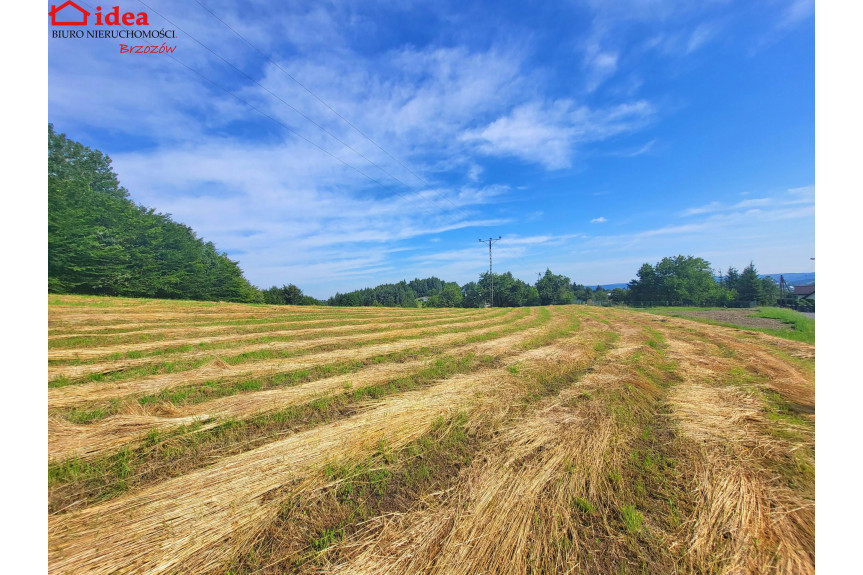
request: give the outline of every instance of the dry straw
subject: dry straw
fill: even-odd
[[[48,409],[62,409],[90,402],[105,401],[135,395],[145,395],[183,385],[200,384],[220,375],[238,379],[279,372],[309,368],[328,363],[368,359],[375,356],[417,348],[443,345],[465,337],[465,333],[445,333],[427,338],[402,340],[348,349],[309,354],[294,358],[260,361],[235,365],[229,370],[221,369],[210,364],[197,369],[116,382],[93,382],[48,389]],[[499,323],[486,327],[479,327],[469,332],[468,335],[480,335],[498,329]],[[395,332],[394,336],[403,336],[406,334]]]
[[[198,430],[204,430],[218,424],[217,418],[243,418],[303,403],[344,390],[345,386],[356,388],[379,384],[414,373],[431,364],[436,358],[425,360],[394,363],[372,364],[356,372],[313,381],[297,386],[234,395],[181,408],[160,404],[154,408],[159,414],[152,414],[136,402],[129,402],[124,413],[82,425],[73,424],[58,417],[49,418],[49,460],[62,460],[72,457],[88,459],[121,446],[132,444],[150,430],[169,430],[180,426],[212,419],[211,423],[200,425]],[[489,341],[469,344],[446,349],[447,355],[462,356],[470,353],[501,358],[513,354],[521,342],[558,326],[567,316],[560,315],[547,325],[529,329]]]
[[[384,439],[394,450],[424,435],[439,418],[469,407],[479,389],[485,398],[496,397],[505,404],[514,391],[504,368],[467,376],[455,376],[424,390],[409,392],[383,402],[375,409],[218,462],[212,466],[101,505],[49,519],[49,560],[51,573],[109,573],[133,571],[199,573],[216,567],[224,561],[278,511],[279,498],[267,498],[268,493],[278,489],[282,498],[302,493],[320,479],[319,471],[326,462],[338,459],[359,458],[374,451]]]
[[[498,339],[444,349],[467,334],[441,334],[426,338],[233,366],[215,362],[200,369],[121,382],[75,385],[49,390],[49,408],[85,405],[220,378],[225,381],[422,347],[458,354],[471,352],[500,358],[495,368],[447,378],[424,388],[368,403],[356,414],[214,462],[209,466],[88,507],[49,517],[49,568],[51,573],[201,573],[220,570],[239,553],[252,549],[285,501],[311,502],[326,486],[322,468],[333,461],[364,461],[382,446],[395,451],[429,433],[439,420],[463,411],[480,453],[450,488],[424,497],[405,513],[376,517],[359,525],[351,536],[301,568],[308,572],[375,573],[612,573],[631,557],[633,540],[608,512],[620,508],[622,491],[608,472],[626,468],[636,428],[617,415],[612,397],[642,397],[638,408],[673,435],[684,489],[693,502],[678,528],[668,530],[646,516],[645,537],[661,550],[644,564],[653,572],[762,573],[814,573],[814,502],[810,495],[779,477],[777,462],[802,461],[814,450],[813,426],[793,420],[777,422],[766,418],[764,391],[774,391],[801,407],[814,406],[814,375],[787,357],[814,357],[813,346],[755,335],[742,339],[735,330],[617,310],[580,310],[585,330],[536,350],[514,352],[529,338],[556,330],[572,317],[562,308],[552,308],[552,322]],[[361,387],[420,370],[427,361],[371,365],[354,374],[322,379],[299,386],[238,395],[182,408],[165,405],[160,415],[138,408],[84,427],[53,418],[49,423],[52,454],[90,455],[128,444],[145,429],[166,429],[207,417],[245,417],[335,393],[348,382]],[[102,326],[146,325],[159,316],[178,322],[209,315],[220,318],[265,317],[276,309],[251,312],[244,306],[136,306],[124,303],[101,314],[71,306],[51,316],[64,329],[78,329],[95,317]],[[569,375],[587,367],[603,330],[616,334],[618,344],[569,390],[525,404],[525,380]],[[643,374],[661,364],[674,367],[671,388],[659,388]],[[574,511],[573,502],[583,500],[603,509],[589,518]],[[485,318],[467,337],[498,329]],[[645,344],[658,330],[663,340],[658,351]],[[740,383],[728,375],[739,372],[752,376]]]
[[[510,423],[494,439],[460,479],[458,487],[441,499],[428,501],[410,513],[370,523],[341,546],[339,560],[328,567],[327,572],[367,574],[401,574],[424,573],[464,575],[479,573],[564,573],[575,566],[574,558],[592,542],[584,540],[572,504],[578,498],[598,502],[608,497],[608,458],[618,432],[613,416],[597,401],[572,401],[585,389],[620,389],[636,376],[619,364],[644,346],[639,344],[640,330],[625,326],[621,344],[628,352],[606,360],[574,386],[534,407],[533,414]],[[573,354],[569,358],[561,359],[543,369],[570,370],[577,361]]]
[[[484,318],[477,321],[470,321],[473,317],[453,316],[431,319],[421,318],[416,321],[407,322],[403,321],[395,325],[393,321],[377,322],[360,321],[352,324],[329,327],[316,326],[312,328],[271,330],[251,333],[232,333],[225,335],[189,337],[185,337],[138,343],[107,345],[89,349],[74,348],[49,350],[48,357],[49,361],[59,361],[73,359],[91,359],[121,353],[151,351],[175,347],[242,341],[267,337],[281,337],[320,334],[320,338],[305,340],[299,345],[310,345],[321,339],[331,341],[352,341],[358,338],[371,337],[377,333],[386,333],[395,329],[410,333],[431,327],[448,328],[471,325],[488,321]],[[347,335],[336,337],[326,337],[333,331],[343,332]],[[236,346],[230,350],[248,350],[257,348]],[[355,335],[350,332],[361,331],[364,333]],[[407,330],[413,326],[420,326],[415,330]]]

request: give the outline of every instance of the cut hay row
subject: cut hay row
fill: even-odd
[[[777,471],[776,463],[793,466],[800,476],[800,470],[814,469],[814,428],[799,420],[788,423],[766,420],[763,399],[734,385],[722,384],[724,373],[690,360],[690,355],[677,353],[677,359],[685,376],[685,383],[679,386],[671,397],[675,415],[685,436],[696,440],[701,455],[697,465],[695,490],[698,500],[688,549],[697,567],[706,572],[738,573],[771,572],[808,574],[815,572],[814,553],[814,492],[805,480],[794,478],[792,489]],[[787,426],[792,426],[794,441],[776,437],[777,431],[788,436]]]
[[[485,455],[464,471],[454,489],[438,498],[420,503],[412,512],[368,521],[357,533],[330,551],[335,560],[323,560],[324,567],[311,567],[304,571],[365,574],[428,573],[455,574],[496,573],[564,573],[577,564],[571,557],[588,553],[594,542],[580,534],[578,514],[572,512],[577,500],[596,504],[608,495],[608,456],[620,431],[614,418],[599,402],[590,400],[585,390],[622,388],[637,375],[620,365],[644,346],[641,331],[628,325],[614,356],[601,361],[575,385],[537,405],[531,414],[509,422],[483,450]]]
[[[80,325],[108,327],[117,324],[123,325],[130,322],[160,324],[165,322],[182,321],[189,319],[214,321],[225,320],[229,321],[247,319],[257,319],[272,316],[275,306],[269,307],[250,307],[243,306],[232,310],[227,308],[218,310],[206,309],[191,309],[187,311],[169,311],[163,308],[152,311],[122,310],[103,312],[75,310],[71,313],[66,313],[61,309],[55,309],[53,314],[49,315],[49,327],[75,327]],[[284,316],[288,316],[309,311],[301,308],[292,308],[288,306],[279,306],[277,313]]]
[[[511,313],[509,309],[482,316],[446,316],[442,318],[427,319],[423,318],[418,321],[403,321],[394,326],[392,320],[385,322],[360,322],[343,326],[327,327],[315,327],[297,330],[289,329],[242,334],[238,333],[200,337],[187,337],[147,342],[114,344],[91,348],[53,349],[49,350],[48,357],[49,362],[59,362],[65,360],[80,360],[96,358],[124,353],[160,350],[169,351],[173,348],[182,348],[188,346],[200,346],[222,342],[238,342],[238,347],[243,341],[261,338],[274,338],[277,342],[280,338],[321,334],[321,340],[333,332],[350,334],[352,332],[385,332],[400,329],[407,330],[417,326],[444,327],[479,323]],[[228,348],[232,346],[220,346],[219,349]]]
[[[235,357],[209,352],[219,359],[201,367],[196,349],[172,354],[170,363],[123,367],[130,359],[96,360],[121,371],[100,380],[49,388],[49,569],[51,573],[429,573],[814,573],[814,346],[759,333],[625,310],[576,306],[424,315],[422,310],[369,310],[340,325],[340,316],[357,310],[300,311],[228,304],[228,312],[198,331],[180,332],[199,310],[218,310],[220,304],[121,301],[69,298],[62,317],[74,320],[53,333],[87,327],[86,314],[122,324],[127,311],[142,317],[138,328],[159,333],[67,340],[77,346],[143,344],[148,337],[192,338],[313,329],[314,345],[271,354],[266,349]],[[452,334],[453,327],[391,338],[374,331],[354,340],[333,341],[345,325],[393,323],[393,334],[411,332],[410,322],[463,320],[486,319]],[[164,312],[177,316],[160,323],[148,323]]]
[[[306,308],[301,312],[286,313],[282,310],[273,310],[269,313],[237,318],[230,316],[223,318],[208,316],[201,317],[193,315],[175,320],[168,318],[143,322],[129,319],[116,323],[106,325],[97,323],[88,323],[54,326],[49,329],[49,336],[66,335],[77,337],[129,332],[134,333],[144,331],[159,331],[160,329],[175,328],[237,327],[285,323],[293,323],[305,321],[325,321],[352,320],[360,318],[394,317],[393,313],[383,310],[373,314],[367,313],[355,313],[349,310],[339,313],[324,311],[320,308]],[[432,316],[443,312],[436,310],[424,310]],[[50,311],[48,316],[57,322],[58,318],[51,316]]]
[[[292,330],[317,327],[342,326],[370,323],[391,322],[400,317],[392,313],[383,313],[375,315],[355,315],[346,313],[341,315],[328,317],[315,314],[306,314],[276,321],[277,318],[267,317],[257,322],[237,325],[231,324],[207,322],[208,323],[166,324],[159,328],[144,327],[140,329],[123,331],[101,329],[97,332],[72,332],[56,330],[48,336],[50,346],[56,347],[78,345],[83,338],[86,342],[103,340],[113,342],[134,343],[135,339],[143,341],[147,338],[166,337],[181,335],[188,337],[196,335],[230,332],[239,334],[263,332],[284,329]],[[448,313],[435,313],[413,318],[418,321],[423,318],[429,321],[447,318],[468,317],[484,313],[484,310],[458,310]]]
[[[104,329],[114,329],[125,326],[146,326],[198,324],[228,323],[241,324],[248,322],[269,321],[276,319],[287,320],[304,316],[337,317],[348,308],[339,308],[296,306],[252,306],[241,303],[238,308],[226,308],[221,310],[203,309],[190,309],[178,311],[169,306],[155,307],[151,310],[133,308],[118,310],[101,311],[93,309],[77,309],[70,312],[50,307],[49,312],[49,330],[97,331]],[[351,308],[350,312],[352,316],[367,316],[372,317],[398,309],[382,310],[378,308]],[[445,311],[421,309],[405,309],[405,315],[446,313]]]
[[[369,411],[218,462],[212,466],[101,505],[49,519],[49,564],[51,573],[110,573],[131,571],[200,573],[217,568],[248,542],[262,525],[273,518],[284,500],[320,486],[322,466],[334,459],[362,458],[375,450],[384,439],[395,450],[427,433],[438,418],[465,409],[475,413],[504,409],[521,391],[516,379],[507,369],[494,369],[480,373],[449,378],[428,388],[389,399]],[[510,358],[508,362],[527,361],[543,350],[532,350]]]
[[[465,375],[501,365],[504,358],[481,353],[458,356],[442,356],[426,369],[379,384],[353,387],[350,391],[316,398],[308,402],[273,411],[269,410],[241,419],[227,419],[212,428],[205,420],[166,433],[152,432],[146,435],[138,448],[130,445],[88,463],[75,457],[49,466],[49,508],[52,513],[60,513],[92,504],[182,473],[187,473],[225,457],[255,448],[266,443],[284,438],[286,433],[295,433],[330,423],[372,407],[369,399],[379,400],[395,394],[428,386],[441,379],[459,374]],[[596,328],[588,327],[572,335],[562,334],[560,330],[550,330],[540,336],[510,342],[517,348],[534,349],[554,341],[596,350]],[[548,361],[559,352],[559,347],[537,349],[530,359]],[[532,366],[518,364],[508,367],[513,373],[530,370]],[[480,351],[486,351],[499,341],[486,343]],[[600,335],[600,342],[608,339]]]
[[[564,391],[547,409],[519,423],[497,438],[491,455],[476,463],[459,479],[458,488],[431,502],[424,501],[410,513],[382,517],[367,522],[357,533],[321,556],[300,572],[381,573],[445,573],[624,572],[631,568],[650,573],[674,573],[685,563],[687,572],[734,573],[814,573],[814,504],[779,483],[775,474],[751,462],[776,451],[777,443],[752,425],[763,418],[763,403],[735,388],[715,388],[715,374],[688,360],[699,356],[678,352],[691,335],[665,329],[675,361],[683,360],[684,382],[673,388],[670,398],[686,444],[702,455],[693,459],[694,498],[690,518],[663,526],[644,518],[647,534],[640,544],[658,547],[658,552],[627,561],[628,541],[635,537],[624,515],[608,514],[600,503],[615,491],[608,478],[614,467],[608,455],[615,438],[626,432],[602,409],[595,411],[596,401],[583,401],[582,387],[605,391],[639,381],[636,366],[623,367],[628,357],[652,351],[624,339],[607,364],[582,379],[577,389]],[[608,526],[622,517],[626,530],[619,536]],[[708,387],[692,384],[692,378],[714,382]],[[637,508],[631,507],[632,518],[641,517]],[[785,445],[786,452],[806,444]],[[661,397],[661,389],[652,388],[650,393]],[[618,459],[627,457],[618,449]]]
[[[764,377],[767,385],[787,399],[796,403],[814,413],[815,394],[814,379],[814,371],[803,368],[776,355],[777,350],[801,359],[814,359],[814,346],[804,343],[753,332],[746,332],[746,336],[753,334],[758,344],[741,339],[739,330],[717,326],[710,326],[686,320],[670,320],[666,322],[654,319],[650,323],[657,329],[662,329],[667,326],[685,330],[693,336],[688,339],[698,338],[702,346],[707,345],[713,348],[708,350],[691,348],[687,353],[678,355],[687,357],[689,363],[699,363],[708,368],[717,361],[721,362],[724,355],[736,359],[736,363],[755,374]],[[691,340],[688,345],[694,345]],[[716,350],[717,345],[722,347]]]
[[[365,345],[352,348],[308,354],[294,358],[249,362],[231,366],[219,361],[195,369],[135,379],[112,382],[91,382],[48,389],[48,410],[69,408],[78,405],[101,402],[138,395],[146,395],[180,386],[203,384],[212,380],[239,379],[305,369],[328,363],[362,360],[414,348],[446,345],[462,339],[464,334],[456,332],[427,337],[419,341],[415,338],[403,338],[378,344]],[[501,324],[492,325],[470,331],[470,337],[477,337],[494,332]],[[526,313],[520,321],[524,324],[529,323],[531,315]],[[518,327],[518,322],[513,322],[513,326]]]
[[[149,373],[177,372],[200,367],[207,361],[219,358],[233,365],[262,359],[261,354],[289,357],[340,347],[360,347],[372,344],[427,337],[443,332],[453,333],[471,331],[475,328],[483,328],[517,322],[524,319],[529,312],[519,311],[442,325],[404,330],[397,322],[389,329],[382,329],[375,333],[362,333],[345,336],[324,335],[318,339],[313,332],[310,338],[300,338],[295,341],[273,341],[233,345],[229,343],[206,349],[194,349],[180,348],[167,353],[129,359],[92,359],[88,361],[54,364],[49,365],[49,386],[53,380],[86,383],[85,378],[110,374],[113,380],[136,376],[135,370],[145,370]]]
[[[58,417],[49,417],[48,428],[49,460],[63,460],[73,457],[88,459],[120,446],[131,445],[145,433],[154,430],[168,430],[205,421],[209,422],[196,428],[201,431],[214,427],[226,418],[242,419],[321,398],[332,393],[345,393],[346,387],[350,390],[376,385],[416,373],[438,360],[439,356],[433,356],[425,359],[395,363],[378,363],[367,366],[356,372],[310,381],[297,386],[231,395],[206,402],[182,406],[159,404],[150,409],[137,403],[129,403],[128,413],[123,413],[85,424],[75,424]],[[449,346],[445,351],[447,357],[457,358],[471,354],[497,360],[517,352],[530,339],[553,330],[563,328],[578,319],[568,310],[556,311],[551,322],[539,327],[535,327],[489,341]],[[580,339],[595,337],[597,326],[591,326],[578,335]]]
[[[778,351],[789,356],[803,360],[815,360],[815,348],[813,344],[778,337],[764,333],[741,328],[706,324],[682,317],[658,316],[651,314],[644,313],[646,320],[654,324],[665,324],[678,327],[691,333],[708,334],[712,337],[720,337],[723,342],[734,341],[748,349],[764,348],[773,351]]]
[[[189,321],[233,321],[247,319],[263,319],[275,317],[287,318],[304,315],[331,316],[337,317],[346,312],[354,316],[374,316],[387,313],[396,314],[400,312],[404,315],[448,313],[452,311],[444,308],[435,309],[417,308],[347,308],[312,306],[289,306],[234,304],[217,304],[209,306],[195,305],[179,306],[177,301],[155,300],[151,303],[134,301],[127,306],[121,307],[113,306],[101,307],[49,305],[49,328],[62,327],[73,329],[109,327],[115,323],[120,325],[132,322],[157,324]]]

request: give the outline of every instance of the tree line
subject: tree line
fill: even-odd
[[[376,306],[399,307],[513,307],[568,304],[589,302],[601,304],[725,306],[745,303],[776,304],[779,288],[771,278],[759,278],[753,262],[741,272],[732,267],[716,278],[708,261],[692,256],[667,257],[655,264],[644,263],[626,289],[592,289],[546,269],[532,286],[507,272],[500,274],[481,273],[478,280],[462,285],[435,277],[390,283],[334,295],[324,302],[304,294],[294,283],[262,290],[249,283],[238,264],[186,226],[173,220],[171,216],[134,203],[114,172],[109,157],[55,132],[52,123],[48,127],[48,286],[49,292],[177,299],[215,300],[286,305]]]
[[[775,305],[779,296],[779,287],[771,277],[760,278],[755,266],[752,262],[740,272],[733,266],[716,278],[710,263],[699,257],[678,255],[664,258],[653,266],[648,263],[643,264],[637,273],[637,279],[630,281],[626,302],[631,304],[713,306],[747,305],[753,302],[760,305]]]
[[[462,286],[455,282],[447,282],[435,277],[382,285],[372,288],[367,288],[346,293],[338,293],[327,301],[328,305],[339,306],[461,307],[476,308],[492,305],[496,307],[516,307],[596,302],[600,303],[609,302],[612,296],[622,294],[627,290],[618,289],[606,292],[600,285],[595,290],[573,282],[566,275],[556,275],[548,269],[533,286],[513,276],[511,272],[489,274],[488,272],[482,273],[477,281],[472,281]]]
[[[48,136],[48,292],[141,297],[252,302],[263,301],[260,291],[246,280],[237,262],[218,252],[213,244],[198,237],[190,227],[172,220],[170,216],[132,202],[112,168],[110,157],[55,132],[49,123]]]
[[[732,266],[718,277],[714,276],[710,263],[699,257],[678,255],[674,257],[667,257],[654,265],[645,262],[638,271],[636,279],[632,280],[625,289],[606,290],[600,285],[594,289],[572,281],[568,276],[555,274],[549,268],[531,285],[515,277],[509,272],[498,274],[482,273],[479,278],[460,287],[457,283],[443,281],[435,277],[424,280],[403,281],[336,295],[327,300],[328,305],[343,306],[461,307],[476,308],[491,304],[495,307],[513,307],[586,303],[601,304],[721,306],[741,306],[755,303],[761,305],[776,305],[780,290],[775,281],[768,277],[760,278],[753,262],[740,272]]]

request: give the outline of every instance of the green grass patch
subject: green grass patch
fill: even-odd
[[[813,344],[815,343],[815,320],[804,315],[797,311],[781,308],[766,307],[764,308],[759,308],[754,317],[777,319],[791,326],[793,336],[786,338]],[[779,337],[785,337],[785,330],[766,330],[765,333],[770,333]]]
[[[642,514],[636,509],[634,505],[623,505],[620,510],[622,520],[628,533],[633,534],[637,533],[641,530],[644,519]]]

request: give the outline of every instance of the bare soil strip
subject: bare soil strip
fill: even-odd
[[[726,309],[724,310],[706,310],[702,311],[688,310],[679,312],[680,316],[687,316],[734,324],[742,327],[776,329],[790,329],[789,324],[776,319],[756,317],[752,316],[753,311],[748,309]]]

